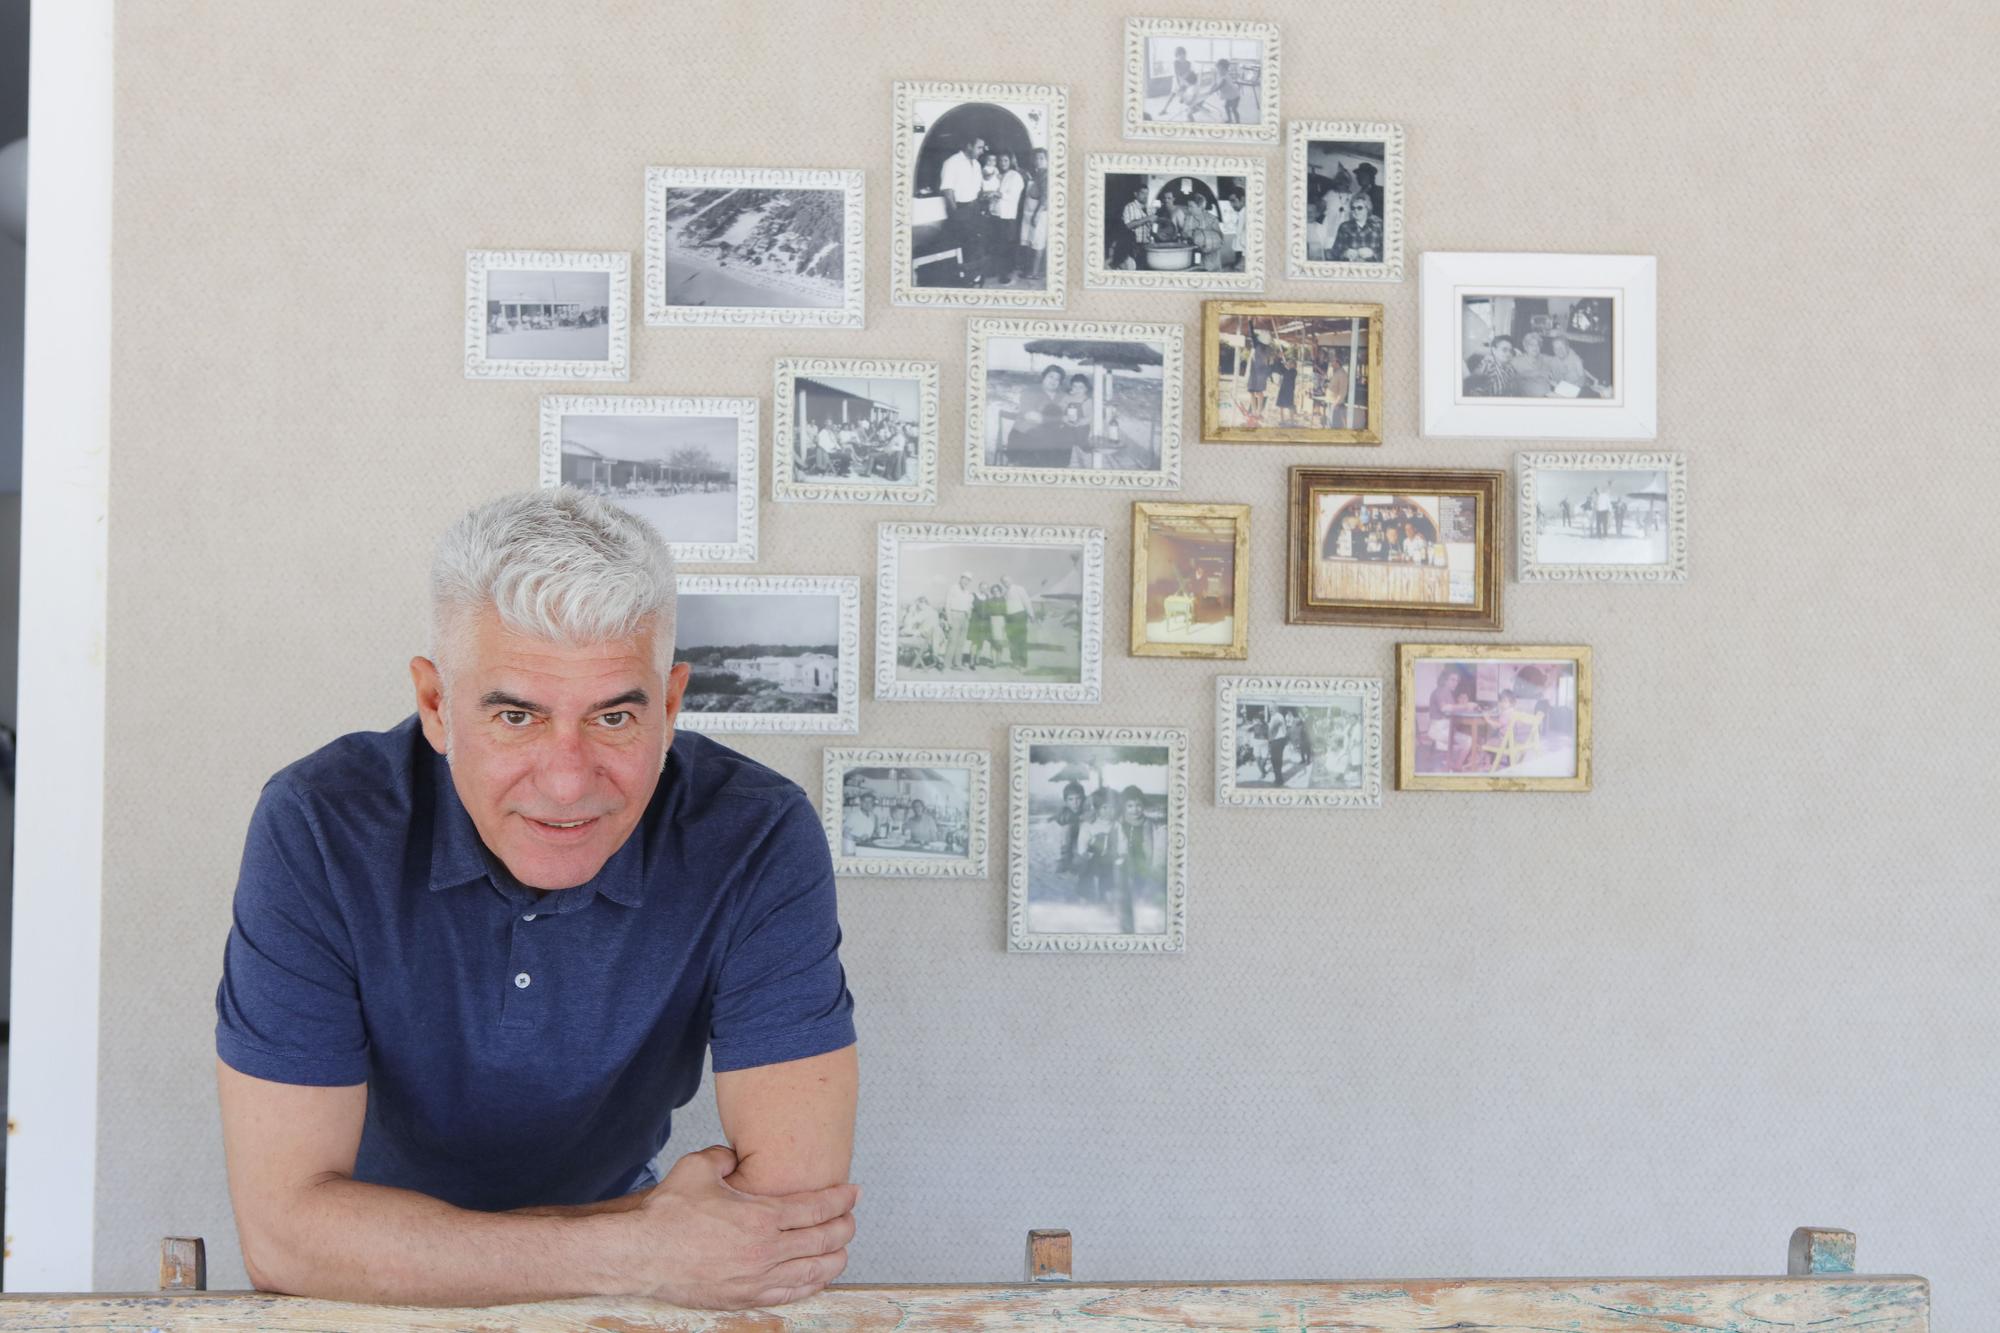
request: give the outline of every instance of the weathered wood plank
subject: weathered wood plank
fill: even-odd
[[[199,1237],[165,1237],[161,1242],[159,1286],[162,1291],[206,1291],[205,1242]]]
[[[1856,1240],[1853,1232],[1831,1228],[1800,1227],[1795,1230],[1791,1238],[1787,1271],[1790,1275],[1845,1274],[1854,1272]]]
[[[1072,1275],[1072,1240],[1070,1231],[1058,1229],[1038,1229],[1029,1231],[1026,1276],[1030,1282],[1068,1282]]]

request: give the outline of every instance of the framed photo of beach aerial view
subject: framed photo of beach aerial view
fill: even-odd
[[[864,323],[863,171],[652,166],[647,169],[645,216],[645,323],[657,326],[760,326],[862,328]]]

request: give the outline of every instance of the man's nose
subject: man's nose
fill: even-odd
[[[552,731],[540,757],[538,785],[545,797],[560,805],[567,806],[581,799],[588,792],[594,767],[580,728],[556,728]]]

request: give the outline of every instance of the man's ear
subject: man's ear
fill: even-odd
[[[672,666],[666,676],[665,686],[664,713],[666,727],[670,735],[675,725],[691,675],[691,665],[685,661]]]
[[[426,739],[439,754],[447,753],[445,722],[442,715],[443,701],[443,685],[438,667],[428,658],[419,656],[412,658],[409,667],[414,687],[420,723]]]

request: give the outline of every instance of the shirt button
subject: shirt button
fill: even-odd
[[[514,983],[517,988],[526,989],[531,983],[531,979],[529,974],[525,972],[521,972],[516,975],[514,979]]]
[[[531,922],[537,919],[537,913],[528,913],[521,918],[525,922]]]

